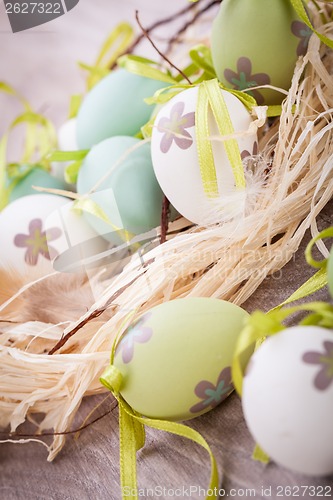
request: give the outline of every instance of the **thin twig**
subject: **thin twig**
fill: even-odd
[[[167,55],[170,51],[174,43],[178,42],[180,35],[187,31],[188,28],[196,22],[199,18],[200,17],[209,10],[215,5],[221,3],[221,0],[213,0],[208,4],[200,10],[197,11],[192,18],[183,25],[177,32],[168,42],[168,46],[166,51]]]
[[[160,51],[154,42],[153,42],[145,28],[142,25],[139,18],[139,13],[137,10],[135,14],[137,22],[144,35],[151,44],[153,47],[162,58],[172,67],[180,74],[181,74],[184,79],[191,85],[192,83],[189,79],[186,74],[167,58],[167,56]]]
[[[184,15],[197,7],[197,4],[191,2],[189,5],[177,12],[167,17],[157,21],[148,27],[144,30],[149,34],[157,28],[166,24],[168,24],[174,21],[178,18]],[[134,50],[143,40],[147,36],[143,33],[140,33],[133,42],[126,50],[122,55],[131,54]],[[110,70],[114,69],[117,65],[117,61],[115,61],[110,68]]]
[[[162,207],[161,222],[161,227],[160,244],[162,244],[166,241],[167,231],[168,233],[169,220],[170,202],[166,196],[164,196],[163,201]]]
[[[134,278],[131,282],[121,288],[114,294],[108,299],[104,306],[94,311],[86,318],[81,321],[71,330],[63,337],[59,340],[55,346],[49,351],[48,355],[52,355],[64,346],[71,337],[72,337],[89,322],[97,318],[103,314],[110,306],[117,307],[117,304],[112,304],[114,300],[115,300],[130,286],[137,280],[139,276]]]

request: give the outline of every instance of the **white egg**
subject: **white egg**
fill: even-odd
[[[59,241],[57,248],[58,253],[53,262],[54,269],[63,272],[84,272],[90,268],[95,269],[104,263],[101,257],[101,253],[107,249],[108,245],[104,238],[98,235],[88,223],[83,213],[74,209],[73,202],[70,202],[65,205],[60,206],[47,217],[46,222],[46,236],[48,244],[52,247],[52,228],[57,227],[61,228],[63,236]],[[51,238],[48,237],[50,233]]]
[[[58,149],[61,151],[78,151],[79,149],[76,136],[77,132],[77,118],[72,118],[64,123],[59,129],[57,134],[58,142]],[[54,176],[64,181],[64,172],[68,164],[72,162],[52,162],[52,172]]]
[[[333,473],[333,427],[332,423],[333,407],[333,330],[312,326],[300,326],[287,329],[265,341],[251,358],[243,384],[243,397],[242,402],[244,414],[248,427],[254,438],[265,452],[276,462],[285,467],[303,474],[321,476]]]
[[[58,133],[58,144],[61,151],[75,151],[79,149],[77,141],[77,118],[72,118],[67,121],[59,128]]]
[[[152,156],[155,173],[162,190],[178,212],[193,222],[199,224],[218,222],[220,217],[219,208],[221,199],[226,195],[236,191],[234,176],[211,109],[208,113],[208,122],[210,133],[209,139],[212,144],[219,194],[219,198],[210,198],[205,194],[199,164],[195,126],[198,91],[198,87],[193,87],[182,92],[173,98],[158,112],[153,129],[152,140]],[[229,92],[221,90],[226,103],[234,130],[238,133],[247,132],[253,120],[248,111],[241,101]],[[250,134],[238,136],[237,141],[242,155],[251,154],[256,148],[257,134],[252,132]]]
[[[68,203],[68,199],[58,196],[46,194],[42,194],[38,196],[32,195],[21,197],[5,207],[0,214],[0,232],[1,236],[0,255],[0,267],[10,270],[15,270],[23,274],[25,274],[33,272],[35,276],[42,276],[53,271],[52,261],[59,253],[64,244],[66,237],[59,225],[57,225],[46,228],[46,221],[49,215]]]
[[[100,255],[109,247],[105,239],[98,235],[87,222],[83,214],[73,209],[73,202],[63,197],[45,194],[37,196],[24,196],[9,205],[0,213],[0,231],[3,236],[0,251],[0,267],[17,270],[23,274],[42,276],[54,271],[67,272],[83,272],[90,268],[96,268],[100,265],[105,265]]]

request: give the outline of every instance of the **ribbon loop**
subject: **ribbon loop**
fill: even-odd
[[[120,371],[113,365],[109,365],[105,370],[100,378],[101,383],[113,393],[118,395],[123,381],[123,377]]]

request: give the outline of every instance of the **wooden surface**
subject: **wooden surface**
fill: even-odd
[[[180,0],[157,1],[149,0],[81,0],[78,6],[69,14],[53,22],[29,32],[13,35],[9,30],[9,24],[0,2],[0,43],[1,77],[12,84],[40,110],[45,111],[58,125],[66,118],[68,96],[83,89],[83,77],[74,63],[79,59],[91,64],[100,44],[110,29],[121,19],[133,19],[133,9],[139,8],[146,23],[180,8]],[[0,444],[0,500],[62,500],[73,499],[120,500],[118,453],[117,414],[116,410],[81,433],[79,440],[69,436],[65,448],[52,464],[46,462],[47,451],[40,445],[32,443],[27,445],[11,444]],[[217,457],[222,486],[230,496],[241,499],[242,493],[236,493],[232,488],[255,489],[253,498],[286,498],[277,496],[277,486],[328,485],[333,486],[333,478],[311,478],[292,473],[272,463],[266,466],[251,460],[254,443],[246,427],[237,395],[232,395],[223,405],[206,415],[188,423],[206,438]],[[185,488],[185,494],[177,498],[203,498],[202,493],[186,497],[186,487],[207,487],[209,476],[209,463],[206,453],[186,440],[148,429],[146,446],[138,455],[139,488],[152,488],[159,486],[166,489]],[[245,307],[249,311],[258,308],[268,309],[283,300],[314,272],[304,262],[304,244],[293,260],[279,275],[267,279]],[[0,96],[2,130],[18,109],[14,102]],[[90,410],[102,397],[96,397],[84,401],[75,423],[79,426]],[[325,227],[333,223],[333,203],[324,209],[320,226]],[[95,417],[108,410],[110,402],[105,402],[96,412]],[[143,495],[141,498],[176,498],[170,493],[161,496]],[[271,487],[273,491],[263,494],[262,489]],[[328,298],[323,291],[317,298]]]

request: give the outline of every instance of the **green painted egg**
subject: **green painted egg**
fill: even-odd
[[[298,17],[293,8],[290,0],[223,0],[218,14],[213,24],[211,44],[213,61],[217,75],[221,82],[228,87],[243,90],[259,85],[269,84],[289,91],[297,58],[306,52],[309,38],[312,32]],[[284,99],[285,95],[279,92],[269,89],[249,91],[260,105],[265,104],[278,104]]]
[[[331,295],[333,298],[333,247],[332,247],[330,255],[328,262],[328,284]]]
[[[153,418],[171,420],[183,420],[190,419],[207,412],[223,401],[233,390],[231,379],[231,365],[238,335],[248,314],[241,308],[231,303],[217,299],[192,297],[170,301],[157,306],[141,316],[135,323],[130,326],[117,347],[113,364],[122,373],[122,381],[120,391],[123,397],[132,408],[143,415]]]
[[[9,202],[12,202],[17,199],[29,195],[35,195],[46,194],[37,191],[31,186],[34,186],[57,189],[66,189],[66,183],[51,175],[43,169],[36,167],[14,187],[10,194]]]
[[[120,69],[111,73],[100,81],[87,95],[80,108],[77,119],[77,137],[79,148],[88,149],[109,137],[123,135],[132,136],[137,134],[142,126],[149,120],[153,108],[144,102],[145,98],[152,96],[157,90],[166,86],[165,82],[157,81],[130,73],[123,69]]]
[[[130,153],[126,159],[116,166],[117,161],[131,148],[138,145],[141,141],[133,137],[117,136],[105,140],[93,147],[84,160],[78,176],[77,189],[80,194],[88,193],[110,170],[114,165],[116,169],[98,186],[97,191],[91,198],[104,210],[114,227],[110,226],[94,216],[90,217],[90,222],[98,233],[113,241],[115,236],[112,232],[115,227],[124,228],[135,235],[143,233],[160,225],[160,221],[163,198],[163,194],[156,179],[153,168],[149,143],[142,143],[141,147]]]

